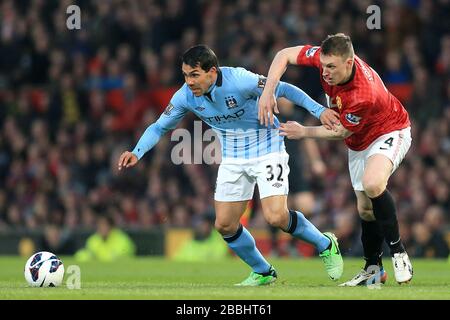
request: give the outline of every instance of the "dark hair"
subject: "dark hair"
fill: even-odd
[[[213,67],[219,68],[218,60],[215,54],[212,49],[205,45],[198,45],[192,47],[185,51],[182,57],[182,62],[188,65],[193,68],[194,68],[200,65],[201,69],[207,72]]]
[[[321,51],[323,55],[333,55],[340,56],[346,58],[353,57],[354,53],[352,43],[350,37],[342,33],[338,33],[333,35],[328,35],[326,39],[322,42],[321,47]]]

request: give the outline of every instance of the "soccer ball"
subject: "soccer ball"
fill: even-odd
[[[29,258],[25,265],[24,274],[26,280],[30,286],[35,287],[55,287],[61,285],[64,275],[64,267],[63,263],[57,256],[52,253],[44,251],[42,251],[34,254]]]

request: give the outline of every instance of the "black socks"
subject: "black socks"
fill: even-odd
[[[366,264],[365,269],[371,265],[375,265],[382,266],[382,262],[381,258],[382,254],[382,246],[384,238],[383,233],[378,222],[376,221],[369,221],[361,220],[361,226],[362,230],[361,237],[364,253],[364,259],[366,260]]]
[[[402,243],[400,239],[398,223],[396,214],[396,210],[394,200],[388,190],[385,190],[382,194],[375,198],[371,198],[373,209],[374,215],[382,230],[386,241],[390,249],[391,256],[399,252],[404,252],[405,250]]]

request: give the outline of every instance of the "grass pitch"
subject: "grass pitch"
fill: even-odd
[[[385,267],[389,275],[387,283],[378,290],[365,287],[347,288],[336,285],[353,277],[362,265],[362,259],[344,259],[345,266],[344,275],[338,283],[328,279],[321,261],[317,259],[269,259],[279,274],[278,282],[267,287],[248,288],[236,287],[232,284],[242,281],[251,271],[243,262],[235,258],[220,262],[188,263],[175,262],[159,258],[139,258],[132,260],[110,263],[91,263],[79,264],[69,257],[62,257],[66,269],[71,265],[78,265],[81,270],[81,289],[71,290],[66,287],[67,272],[62,286],[55,288],[30,288],[25,282],[23,271],[26,259],[19,257],[0,257],[0,299],[63,299],[67,300],[86,299],[153,299],[188,300],[194,299],[211,300],[284,300],[311,299],[315,300],[352,299],[366,300],[379,299],[450,299],[450,264],[443,260],[412,260],[415,274],[411,284],[399,286],[394,280],[391,262],[385,258]]]

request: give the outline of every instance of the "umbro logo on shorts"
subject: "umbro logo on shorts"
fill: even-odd
[[[275,183],[271,186],[278,188],[284,185],[280,184],[282,183],[277,182]]]

